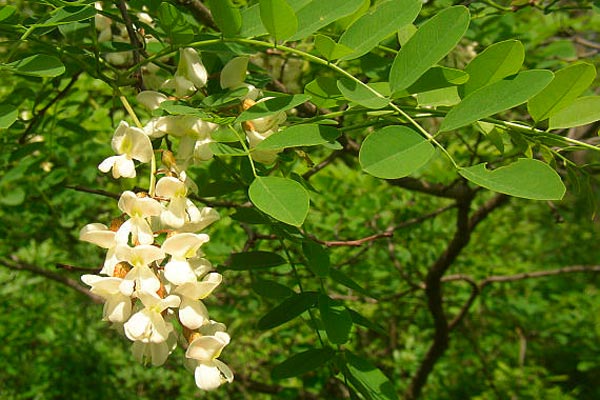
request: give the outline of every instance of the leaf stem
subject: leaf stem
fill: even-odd
[[[229,123],[228,128],[233,131],[238,139],[238,140],[247,154],[251,167],[254,177],[258,177],[254,163],[249,150],[245,142],[241,136],[240,136],[238,131],[236,129],[232,128],[234,127],[230,124]]]

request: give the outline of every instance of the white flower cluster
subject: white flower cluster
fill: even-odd
[[[126,191],[121,194],[118,205],[123,214],[108,227],[100,223],[87,224],[80,232],[80,239],[97,245],[107,250],[105,261],[99,275],[84,275],[81,280],[91,287],[91,292],[105,299],[103,317],[114,324],[133,343],[132,350],[135,358],[141,361],[148,360],[154,365],[162,365],[180,341],[186,346],[186,361],[195,371],[196,384],[201,389],[210,390],[233,380],[233,374],[227,365],[217,359],[230,339],[223,324],[211,320],[203,301],[222,282],[222,275],[212,271],[212,264],[202,256],[201,246],[209,241],[209,236],[200,231],[219,218],[218,213],[210,207],[199,208],[187,197],[193,186],[183,170],[172,160],[150,194]],[[144,129],[129,126],[126,122],[121,122],[113,135],[112,146],[117,155],[109,157],[98,166],[103,173],[111,170],[115,178],[137,176],[133,159],[146,164],[155,157],[152,144]],[[174,329],[176,324],[181,325],[181,330]]]

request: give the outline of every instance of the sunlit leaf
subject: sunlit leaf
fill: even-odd
[[[562,109],[569,105],[585,90],[586,90],[596,77],[596,70],[593,65],[585,62],[578,62],[555,72],[554,79],[540,92],[528,101],[528,110],[534,121],[541,121],[554,115]]]
[[[286,95],[273,98],[257,103],[240,114],[236,121],[237,123],[259,118],[275,114],[279,112],[291,109],[309,100],[310,96],[302,94],[296,95]]]
[[[456,6],[444,9],[420,26],[406,44],[402,46],[393,63],[389,79],[392,92],[396,92],[407,88],[414,83],[417,79],[449,53],[461,39],[469,25],[470,17],[468,9],[462,6]]]
[[[302,225],[308,213],[310,199],[307,191],[301,184],[291,179],[276,177],[256,177],[250,186],[248,191],[250,199],[257,208],[272,217],[278,220],[291,225],[298,226]]]
[[[275,133],[264,140],[255,148],[258,150],[270,150],[287,148],[291,147],[310,146],[319,145],[332,142],[342,134],[336,129],[329,126],[313,124],[301,124],[292,126]]]
[[[313,0],[297,11],[298,27],[298,31],[289,40],[297,40],[305,38],[322,28],[337,20],[353,13],[361,7],[363,0]]]
[[[334,60],[344,56],[353,52],[353,50],[346,46],[335,42],[335,41],[327,36],[321,35],[316,35],[315,40],[315,47],[320,54],[328,60]]]
[[[359,155],[359,161],[364,171],[376,177],[386,179],[395,179],[407,176],[424,166],[434,154],[434,148],[426,139],[410,128],[403,126],[388,126],[370,134],[362,143]]]
[[[549,119],[549,129],[567,128],[585,125],[600,120],[600,96],[586,96],[577,99],[572,103],[559,111]]]
[[[566,189],[557,172],[545,163],[535,159],[520,159],[513,163],[493,170],[487,169],[484,163],[466,168],[460,168],[459,172],[463,177],[476,184],[493,191],[516,197],[537,200],[560,200],[564,196]]]
[[[338,42],[343,45],[354,50],[351,54],[345,56],[341,59],[348,60],[355,59],[367,53],[375,47],[383,40],[387,37],[395,33],[399,28],[412,22],[417,16],[421,8],[422,2],[419,0],[387,0],[380,2],[371,10],[357,20],[345,30]]]
[[[479,120],[493,115],[524,103],[529,99],[541,91],[553,78],[552,72],[545,70],[528,70],[511,77],[492,83],[477,90],[466,97],[446,115],[440,127],[440,132],[456,129],[467,125]]]
[[[339,80],[337,84],[338,88],[344,97],[349,100],[357,103],[365,107],[373,109],[379,109],[385,107],[390,103],[390,99],[383,97],[361,84],[353,80],[344,78]]]
[[[18,116],[18,109],[10,104],[0,104],[0,129],[7,129],[17,120]]]
[[[514,40],[508,40],[492,44],[479,54],[465,67],[465,72],[469,73],[469,80],[458,90],[462,98],[482,87],[512,75],[518,73],[524,61],[524,46],[520,41]]]
[[[217,25],[225,37],[232,37],[237,35],[241,28],[242,24],[242,18],[239,9],[233,4],[231,0],[210,0],[209,3],[211,13]]]
[[[264,26],[272,37],[277,41],[284,41],[296,33],[298,26],[298,20],[293,8],[284,0],[260,0],[260,16]]]

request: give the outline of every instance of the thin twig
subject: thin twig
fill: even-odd
[[[128,13],[127,7],[124,0],[117,0],[116,5],[120,12],[128,34],[131,44],[133,48],[133,65],[140,65],[140,54],[143,48],[143,46],[138,37],[132,21]],[[138,91],[143,90],[143,85],[141,69],[141,64],[138,69],[133,74],[135,79],[137,83],[137,87]]]

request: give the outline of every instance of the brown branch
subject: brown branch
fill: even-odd
[[[398,179],[386,180],[389,184],[413,191],[417,191],[423,193],[432,195],[438,197],[457,199],[461,199],[468,195],[469,190],[467,186],[462,184],[446,185],[436,183],[432,183],[419,179],[408,177]]]
[[[0,264],[10,269],[16,270],[27,271],[65,285],[89,297],[94,303],[102,303],[105,301],[100,297],[91,293],[87,288],[77,282],[77,281],[54,272],[46,270],[41,268],[19,260],[19,259],[13,256],[12,261],[0,260]]]
[[[94,189],[81,186],[77,185],[65,185],[65,188],[77,191],[94,194],[106,197],[112,198],[117,200],[120,198],[120,194],[115,193],[99,189]]]
[[[220,31],[214,20],[210,11],[200,0],[177,0],[178,3],[188,9],[197,21],[201,23],[205,26],[209,27],[217,31]]]
[[[429,376],[438,360],[444,353],[448,347],[449,341],[450,326],[454,326],[457,322],[453,320],[449,324],[444,311],[442,291],[442,279],[444,274],[457,258],[470,241],[470,236],[475,227],[495,209],[508,201],[507,196],[499,194],[493,197],[477,210],[476,210],[470,218],[469,213],[474,193],[463,184],[452,187],[458,197],[456,204],[458,208],[455,234],[444,252],[429,269],[425,281],[425,291],[428,302],[428,307],[434,321],[434,336],[433,341],[405,393],[405,398],[411,400],[418,398]],[[471,302],[475,299],[473,294]]]
[[[372,235],[360,239],[340,241],[324,241],[311,236],[313,240],[328,247],[345,246],[349,246],[356,247],[361,246],[366,243],[379,239],[393,236],[393,232],[389,230]]]
[[[137,88],[139,91],[143,90],[143,85],[141,69],[140,62],[140,54],[143,48],[143,46],[138,37],[132,21],[128,13],[127,6],[124,0],[117,0],[116,5],[119,10],[126,28],[131,44],[133,48],[133,61],[134,65],[138,65],[139,67],[134,74],[134,78],[137,83]]]
[[[66,96],[69,91],[77,81],[81,72],[81,70],[72,76],[68,84],[38,112],[34,116],[25,130],[19,138],[19,143],[24,144],[27,137],[31,132],[38,122],[53,105]]]

